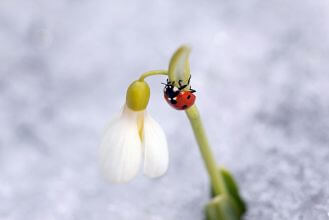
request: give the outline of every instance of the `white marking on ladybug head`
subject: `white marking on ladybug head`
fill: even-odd
[[[174,92],[178,92],[176,91],[180,90],[176,87],[174,87],[173,90]]]
[[[172,98],[175,100],[178,98],[176,97]]]

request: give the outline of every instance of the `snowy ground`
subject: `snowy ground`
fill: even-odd
[[[202,219],[202,209],[208,198],[208,180],[195,142],[185,115],[168,107],[162,98],[160,82],[166,79],[161,77],[150,79],[152,94],[149,110],[164,128],[168,135],[171,164],[166,176],[153,181],[141,175],[129,185],[108,185],[100,176],[97,162],[97,149],[104,126],[111,117],[118,112],[124,102],[126,87],[144,71],[167,68],[170,56],[181,43],[189,43],[192,47],[191,61],[192,85],[197,91],[197,101],[211,142],[218,161],[233,172],[249,205],[249,210],[246,220],[328,220],[329,204],[329,34],[329,2],[324,0],[296,0],[184,1],[148,1],[66,0],[49,1],[0,0],[0,220],[56,220],[97,220],[101,219],[120,220],[153,220]]]

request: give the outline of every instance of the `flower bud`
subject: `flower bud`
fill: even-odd
[[[150,95],[150,90],[149,85],[145,82],[136,80],[128,87],[126,95],[126,103],[128,107],[132,110],[137,111],[141,111],[145,109],[146,109],[147,106],[149,101]]]
[[[181,79],[182,84],[187,84],[189,80],[190,76],[190,70],[189,63],[188,59],[190,51],[190,48],[186,46],[182,46],[175,52],[170,61],[168,72],[168,77],[170,81],[174,83],[176,87],[180,87],[178,83]]]

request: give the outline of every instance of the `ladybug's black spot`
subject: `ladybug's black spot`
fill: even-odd
[[[191,97],[192,96],[188,95],[187,99],[190,99]]]
[[[187,107],[187,105],[183,105],[182,108],[182,109],[186,109]]]

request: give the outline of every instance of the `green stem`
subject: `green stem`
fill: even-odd
[[[203,127],[200,115],[196,106],[195,104],[185,111],[190,122],[196,139],[202,156],[209,175],[210,177],[211,182],[215,195],[219,195],[221,193],[227,193],[227,190],[223,179],[219,172],[216,162],[210,148],[206,135],[205,131]]]
[[[152,70],[154,71],[149,71],[145,73],[140,76],[139,81],[144,81],[145,78],[153,75],[168,75],[168,71],[166,70]]]

